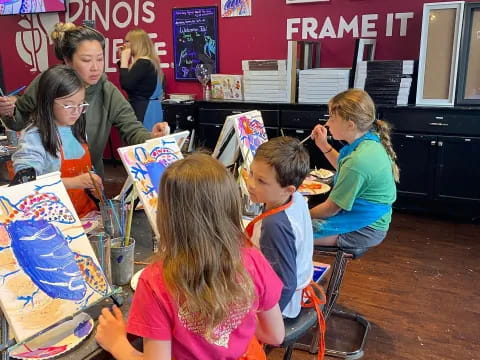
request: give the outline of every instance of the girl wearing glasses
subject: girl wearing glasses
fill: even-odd
[[[85,89],[82,81],[71,67],[63,65],[58,65],[50,68],[41,75],[38,83],[37,106],[31,117],[31,123],[23,132],[16,152],[12,156],[14,172],[27,168],[34,168],[37,176],[60,170],[62,179],[77,212],[80,218],[97,208],[95,203],[85,190],[95,189],[87,169],[91,169],[91,162],[90,153],[86,142],[85,119],[84,114],[89,105],[85,102]],[[94,174],[93,178],[99,186],[102,186],[101,178]]]

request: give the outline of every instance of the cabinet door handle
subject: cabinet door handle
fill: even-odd
[[[442,120],[445,118],[442,116],[435,116],[435,119],[438,120]]]
[[[412,139],[416,137],[412,135],[405,135],[406,138],[412,138]]]
[[[231,111],[231,113],[237,115],[235,114],[240,114],[243,112],[241,111]]]
[[[303,130],[296,130],[295,132],[299,134],[303,134],[306,132]]]
[[[448,123],[435,122],[431,122],[429,123],[428,124],[428,125],[433,126],[448,126]]]
[[[443,141],[438,141],[438,145],[439,147],[443,147]]]
[[[330,116],[329,114],[324,114],[323,116],[327,118],[331,117]]]
[[[431,141],[431,146],[435,146],[436,145],[436,141]]]

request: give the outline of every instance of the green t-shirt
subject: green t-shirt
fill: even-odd
[[[369,140],[366,140],[361,142],[353,152],[341,160],[338,170],[338,177],[335,185],[330,195],[330,199],[340,207],[345,210],[351,210],[354,200],[359,198],[376,203],[391,204],[396,200],[396,188],[394,180],[391,160],[381,143]],[[380,230],[387,231],[391,220],[391,209],[387,214],[383,215],[380,219],[369,225],[374,228]]]

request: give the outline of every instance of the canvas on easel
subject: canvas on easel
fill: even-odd
[[[39,177],[34,181],[10,187],[0,187],[0,305],[17,341],[20,342],[38,334],[48,328],[77,313],[105,297],[110,295],[111,290],[93,250],[87,238],[58,172]]]
[[[255,154],[259,146],[268,140],[262,117],[260,111],[253,111],[232,115],[227,117],[221,132],[212,156],[220,160],[226,166],[230,166],[237,161],[239,153],[241,153],[243,161],[239,169],[239,180],[243,195],[247,194],[246,181],[248,177],[249,170]]]
[[[158,190],[160,183],[161,177],[166,168],[173,162],[183,158],[174,134],[168,136],[152,139],[144,143],[126,147],[119,148],[118,152],[125,168],[137,190],[136,193],[142,203],[148,219],[157,238],[159,237],[158,230],[156,224],[156,216],[158,200]]]

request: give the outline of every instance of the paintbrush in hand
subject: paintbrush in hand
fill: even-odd
[[[99,187],[93,176],[93,174],[91,170],[89,170],[88,165],[86,168],[88,173],[90,176],[91,181],[94,187],[97,194],[98,199],[101,201],[102,205],[104,205],[105,207],[106,203],[105,200]]]

